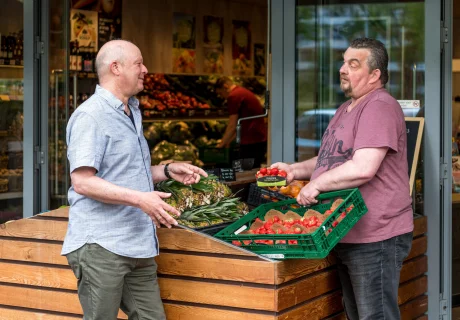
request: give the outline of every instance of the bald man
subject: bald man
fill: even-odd
[[[78,292],[85,320],[116,320],[119,307],[132,319],[166,319],[157,282],[157,267],[154,258],[159,252],[156,230],[162,224],[169,228],[178,223],[170,214],[178,216],[179,212],[162,200],[171,194],[154,191],[154,183],[171,178],[186,184],[196,183],[207,173],[192,165],[175,163],[164,166],[151,166],[150,150],[143,135],[139,102],[133,96],[143,90],[144,77],[147,71],[139,48],[127,41],[114,40],[106,43],[100,50],[96,58],[96,65],[99,81],[95,94],[81,105],[72,115],[67,126],[68,157],[72,184],[68,192],[68,200],[70,205],[68,229],[62,250],[78,280]]]

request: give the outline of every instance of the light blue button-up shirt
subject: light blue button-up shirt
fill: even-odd
[[[149,192],[154,190],[152,175],[150,169],[151,161],[149,148],[143,134],[142,125],[142,118],[137,99],[131,98],[128,103],[133,114],[135,123],[135,127],[128,116],[124,112],[124,104],[110,92],[97,85],[95,94],[75,110],[68,123],[66,137],[68,149],[67,154],[70,165],[70,173],[80,167],[94,167],[97,171],[97,176],[116,185],[127,188],[144,192]],[[136,258],[144,258],[156,256],[159,252],[158,241],[156,234],[156,228],[149,216],[139,209],[131,206],[108,204],[97,201],[77,193],[71,186],[67,194],[70,205],[68,228],[62,251],[63,256],[88,243],[96,243],[108,250],[119,255]]]

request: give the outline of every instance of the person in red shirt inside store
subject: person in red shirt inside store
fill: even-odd
[[[252,116],[261,115],[264,113],[263,107],[257,97],[250,91],[242,87],[235,85],[231,79],[227,77],[222,77],[216,81],[215,90],[218,95],[227,100],[227,106],[229,114],[229,121],[221,142],[217,147],[219,148],[228,147],[235,138],[238,119]],[[261,163],[265,162],[267,149],[267,127],[264,117],[254,119],[241,121],[241,133],[240,158],[245,159],[254,158],[254,167],[260,167]]]

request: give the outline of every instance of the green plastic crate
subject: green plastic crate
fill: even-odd
[[[237,241],[241,247],[270,258],[279,260],[304,258],[315,259],[325,258],[333,248],[348,232],[368,210],[364,202],[359,190],[356,188],[331,192],[320,194],[317,198],[318,204],[307,207],[303,207],[298,205],[295,199],[264,204],[256,208],[252,211],[229,226],[217,233],[215,237],[230,243]],[[338,198],[342,198],[344,202],[338,206],[334,212],[330,215],[316,231],[310,234],[266,234],[262,235],[248,234],[235,234],[235,232],[241,231],[249,228],[256,218],[263,219],[265,215],[270,209],[274,209],[284,213],[290,210],[296,212],[302,217],[308,209],[316,210],[322,214],[331,207],[332,203]],[[351,205],[355,206],[348,212],[346,216],[336,227],[332,227],[332,223]],[[275,243],[280,240],[286,241],[286,244],[272,244],[274,245],[255,243],[254,240],[271,240]],[[297,240],[297,244],[288,244],[288,240]]]

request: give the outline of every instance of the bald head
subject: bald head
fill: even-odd
[[[99,51],[96,58],[96,68],[98,76],[100,82],[103,82],[106,77],[110,74],[110,67],[111,63],[115,61],[123,64],[125,60],[127,51],[132,47],[137,47],[129,41],[123,40],[113,40],[104,44]]]

